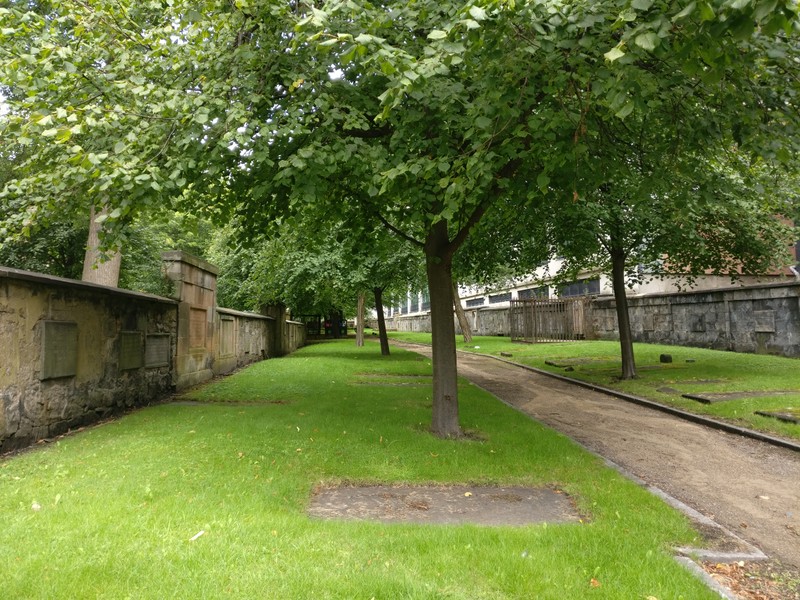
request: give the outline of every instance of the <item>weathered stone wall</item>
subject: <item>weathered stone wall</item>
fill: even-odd
[[[271,355],[270,349],[271,329],[277,326],[274,318],[253,313],[243,312],[222,308],[217,308],[215,312],[214,342],[215,354],[212,368],[215,375],[224,374],[252,363],[266,358]]]
[[[283,349],[287,353],[291,353],[306,344],[306,327],[302,322],[294,321],[285,321]]]
[[[91,422],[121,410],[145,404],[173,392],[262,359],[292,352],[306,343],[304,324],[268,316],[216,308],[216,267],[183,252],[165,253],[168,276],[176,283],[174,300],[93,284],[0,267],[0,347],[7,350],[0,358],[0,451],[17,448]]]
[[[177,328],[176,385],[180,390],[210,380],[214,375],[214,348],[216,293],[216,279],[219,271],[217,267],[203,260],[181,251],[171,251],[162,254],[166,275],[174,284],[172,297],[179,301],[179,313]]]
[[[800,358],[800,283],[782,283],[717,290],[629,297],[629,310],[634,341],[710,348],[752,353],[766,353]],[[614,297],[598,297],[590,303],[591,323],[584,335],[589,339],[619,339]],[[509,308],[493,309],[467,310],[466,314],[473,325],[473,335],[510,335]],[[395,315],[386,326],[397,331],[430,331],[430,315],[399,316]]]
[[[474,335],[508,335],[510,330],[509,313],[509,308],[485,308],[481,309],[465,309],[465,313]],[[395,316],[386,320],[387,329],[405,332],[431,332],[430,314],[423,315],[401,316]],[[461,327],[454,315],[454,321],[457,334],[461,334]],[[372,327],[377,328],[377,323],[373,323]]]
[[[794,357],[800,356],[800,284],[789,283],[711,291],[690,292],[629,298],[632,332],[635,341],[710,348],[752,353],[765,353]],[[603,339],[618,339],[614,298],[601,298],[593,301],[593,319],[595,332]]]
[[[23,446],[97,420],[114,412],[146,403],[171,392],[178,302],[153,296],[0,267],[0,344],[4,349],[0,364],[0,451]]]

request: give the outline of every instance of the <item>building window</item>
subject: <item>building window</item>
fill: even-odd
[[[571,297],[595,294],[599,294],[600,290],[600,281],[598,277],[594,279],[578,280],[561,286],[558,293],[559,297]]]
[[[419,299],[417,295],[413,295],[411,299],[411,305],[410,312],[418,312],[419,310]]]
[[[549,286],[540,286],[538,287],[525,289],[518,292],[518,299],[522,300],[536,298],[545,298],[545,299],[549,297]]]
[[[510,301],[512,296],[511,292],[507,292],[502,294],[490,295],[489,298],[489,303],[492,304],[506,302]]]
[[[481,298],[476,298],[470,299],[466,301],[466,307],[469,308],[473,308],[483,306],[485,303],[485,298],[483,297],[479,297]]]

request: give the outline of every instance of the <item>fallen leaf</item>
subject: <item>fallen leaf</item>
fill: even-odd
[[[601,586],[601,584],[597,579],[593,578],[590,581],[591,588],[592,587],[597,588]]]
[[[34,511],[38,511],[41,510],[42,507],[41,506],[38,502],[34,501],[33,502],[30,508]]]
[[[463,496],[467,497],[471,497],[473,494],[471,492],[467,492],[463,494],[465,495]]]

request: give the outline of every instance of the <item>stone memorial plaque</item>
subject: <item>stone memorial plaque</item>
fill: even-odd
[[[753,312],[753,315],[755,324],[754,331],[757,332],[773,333],[776,331],[775,326],[775,310],[758,310]]]
[[[234,318],[230,317],[221,317],[220,322],[220,356],[229,356],[234,354],[234,344],[235,322]]]
[[[167,366],[170,364],[171,348],[171,338],[170,334],[151,334],[146,336],[145,353],[145,366],[150,368],[155,367]]]
[[[142,332],[136,331],[122,331],[120,334],[120,351],[119,366],[120,370],[128,370],[141,368],[144,364],[143,353],[143,336]]]
[[[207,320],[207,313],[206,309],[190,308],[189,331],[189,342],[190,348],[205,348],[206,342]]]
[[[42,321],[42,360],[40,378],[42,380],[64,377],[76,376],[77,370],[78,326],[76,322]]]

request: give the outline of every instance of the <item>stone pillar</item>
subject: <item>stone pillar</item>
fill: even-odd
[[[181,251],[170,251],[162,254],[166,275],[174,284],[173,298],[179,301],[177,336],[177,353],[175,369],[175,385],[178,390],[192,386],[212,378],[215,349],[214,325],[216,301],[216,282],[219,268],[201,259]]]
[[[284,356],[287,352],[286,338],[287,334],[286,317],[286,306],[282,304],[264,305],[260,312],[266,316],[274,318],[274,321],[270,321],[271,333],[269,343],[269,358]]]

